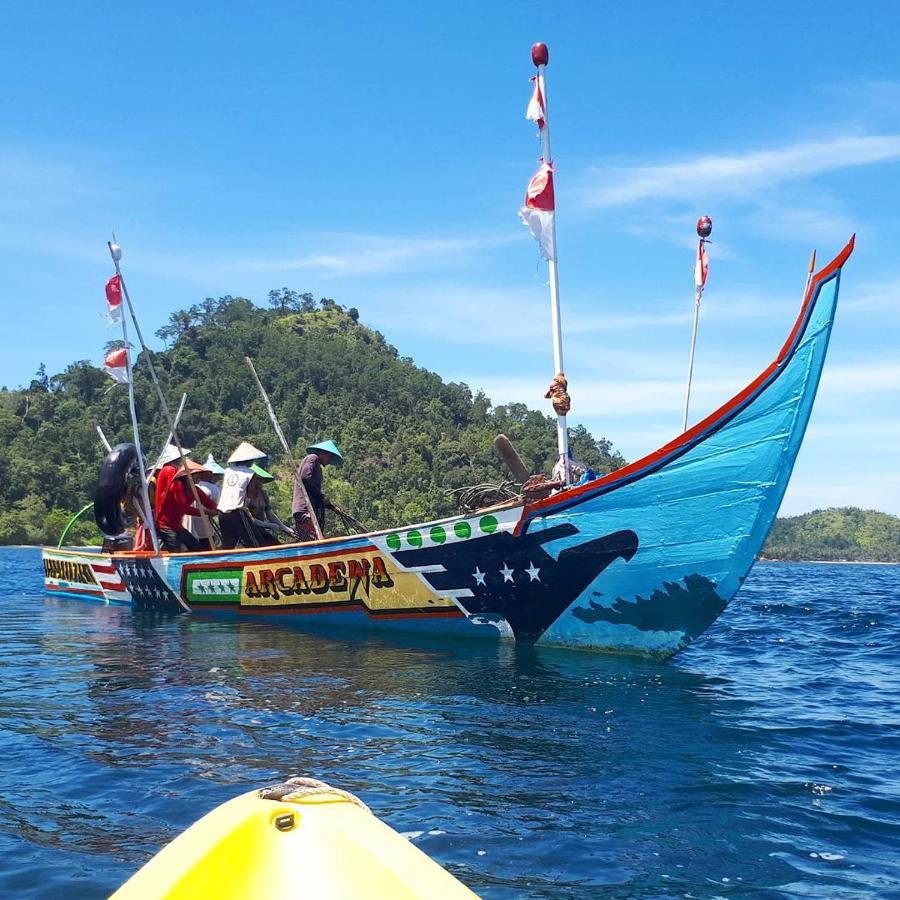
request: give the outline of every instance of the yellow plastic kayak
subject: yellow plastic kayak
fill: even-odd
[[[407,898],[472,898],[476,895],[416,847],[376,817],[355,796],[312,779],[295,778],[278,785],[243,794],[217,807],[168,844],[113,895],[114,900],[133,900],[151,898],[200,898],[265,900],[271,898],[384,898],[388,900]]]

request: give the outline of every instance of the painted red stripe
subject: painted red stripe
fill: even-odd
[[[114,565],[110,564],[91,563],[91,569],[96,573],[115,574],[117,570]]]
[[[114,583],[107,582],[100,580],[98,582],[101,588],[112,591],[123,592],[127,591],[126,585],[121,581]]]
[[[51,591],[67,593],[75,593],[84,594],[101,598],[105,597],[102,591],[98,591],[85,587],[66,587],[50,584],[45,584],[45,589]]]

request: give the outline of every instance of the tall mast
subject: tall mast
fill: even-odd
[[[185,475],[192,493],[195,505],[210,533],[208,517],[192,475],[187,466],[186,456],[177,431],[176,422],[170,411],[157,376],[150,352],[144,340],[137,317],[120,268],[122,253],[121,247],[116,243],[114,234],[113,241],[107,243],[128,309],[141,347],[144,353],[161,408],[179,453],[180,465],[185,471]],[[155,552],[159,552],[158,545],[154,539]],[[123,314],[123,333],[125,328],[125,318]],[[137,441],[137,427],[135,418],[135,432]],[[140,456],[140,444],[138,443],[138,451]]]
[[[565,370],[563,358],[561,315],[560,311],[555,210],[554,205],[554,214],[550,219],[552,256],[548,261],[552,335],[554,364],[554,374],[563,374]],[[546,81],[546,70],[549,60],[549,51],[545,43],[535,43],[531,50],[532,61],[537,70],[537,81],[543,101],[543,124],[540,128],[542,157],[545,164],[552,167],[552,161]],[[571,481],[571,470],[568,447],[567,417],[563,414],[557,416],[557,431],[558,453],[564,467],[566,485]]]
[[[126,367],[130,417],[131,417],[133,438],[137,454],[137,458],[141,481],[142,507],[142,517],[145,528],[149,531],[154,553],[159,554],[160,550],[159,541],[149,497],[149,489],[136,412],[134,388],[134,380],[127,326],[127,317],[121,313],[122,332],[127,364]],[[119,268],[119,261],[121,257],[121,251],[115,244],[108,244],[119,279],[120,286],[122,286],[121,274]],[[98,425],[97,430],[105,444],[105,437]]]
[[[712,220],[707,216],[702,216],[698,221],[696,226],[699,239],[695,269],[695,282],[694,313],[683,418],[683,432],[687,430],[694,363],[700,308],[708,270],[708,263],[705,247],[712,230]]]

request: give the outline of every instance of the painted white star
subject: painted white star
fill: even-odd
[[[473,574],[473,578],[475,579],[477,585],[485,586],[485,581],[486,573],[481,572],[479,567],[476,565],[476,569]]]
[[[534,566],[533,562],[530,562],[530,566],[525,570],[529,575],[531,581],[540,581],[539,575],[540,569]]]
[[[509,568],[507,563],[504,561],[504,567],[500,570],[500,574],[503,574],[504,582],[513,582],[513,578],[514,570]]]

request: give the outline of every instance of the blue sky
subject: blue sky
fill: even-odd
[[[654,449],[678,432],[690,334],[694,224],[701,213],[715,220],[711,272],[702,314],[692,408],[698,417],[727,400],[774,357],[797,312],[811,248],[826,263],[856,230],[859,245],[845,272],[831,353],[813,419],[782,512],[851,504],[900,513],[900,208],[900,67],[896,51],[900,6],[877,1],[852,10],[833,2],[768,5],[470,3],[273,3],[264,4],[40,4],[7,6],[0,41],[0,263],[0,304],[7,321],[0,384],[26,384],[42,360],[53,373],[79,357],[100,362],[104,281],[111,272],[104,242],[114,228],[126,252],[122,265],[148,334],[172,311],[211,295],[242,294],[264,304],[269,288],[287,286],[350,304],[415,362],[487,392],[496,403],[515,400],[544,408],[542,393],[552,372],[547,293],[535,246],[515,215],[540,151],[533,126],[524,120],[534,40],[550,45],[548,84],[555,156],[563,326],[574,421],[608,437],[631,460]]]

